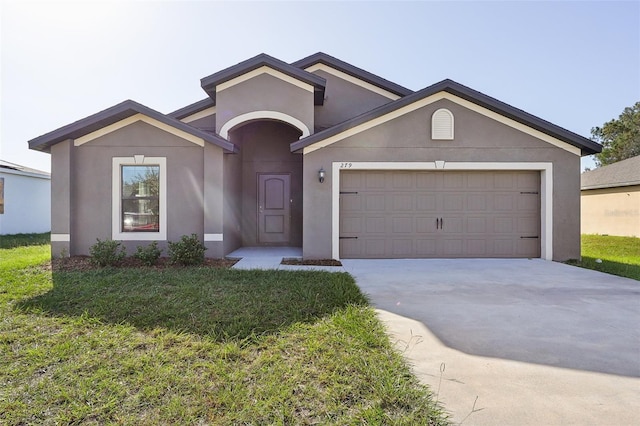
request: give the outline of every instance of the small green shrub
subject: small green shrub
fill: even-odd
[[[200,241],[196,234],[191,234],[191,236],[182,235],[180,242],[168,242],[170,259],[172,263],[175,263],[187,266],[188,265],[198,265],[204,263],[204,253],[206,248]]]
[[[126,249],[120,242],[109,239],[102,241],[98,238],[96,243],[90,247],[89,251],[92,263],[103,267],[106,266],[113,266],[122,260],[126,255]]]
[[[161,254],[162,250],[157,247],[157,241],[153,241],[152,243],[146,246],[137,246],[137,250],[134,257],[141,261],[144,265],[149,266],[155,265],[159,258]]]

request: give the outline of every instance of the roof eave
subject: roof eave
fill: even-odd
[[[209,97],[186,106],[167,114],[169,116],[176,119],[181,120],[186,117],[197,113],[211,107],[215,106],[215,101]]]
[[[509,105],[448,79],[434,84],[412,94],[381,106],[373,110],[295,142],[290,145],[292,152],[299,152],[306,147],[356,126],[381,116],[429,96],[442,91],[449,93],[502,115],[578,148],[580,148],[582,156],[601,152],[602,146],[597,143]]]
[[[216,98],[216,87],[222,83],[228,81],[259,68],[263,66],[266,66],[282,73],[310,85],[314,88],[314,104],[321,105],[324,101],[324,93],[326,85],[326,79],[291,65],[265,54],[259,54],[259,55],[215,73],[201,79],[201,86],[215,104]]]
[[[409,89],[362,69],[322,52],[319,52],[312,55],[294,62],[290,65],[303,69],[309,68],[310,66],[321,63],[345,73],[351,76],[376,86],[401,97],[407,96],[414,92]]]
[[[216,135],[208,133],[133,101],[127,100],[119,104],[41,136],[28,141],[30,149],[50,153],[51,146],[69,139],[75,139],[139,113],[197,137],[203,140],[218,146],[228,152],[235,152],[236,148],[234,144]]]

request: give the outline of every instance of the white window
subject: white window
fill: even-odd
[[[145,157],[140,154],[133,157],[114,157],[112,165],[112,240],[154,240],[159,241],[166,240],[167,231],[166,168],[166,157]]]
[[[447,109],[438,109],[433,113],[432,118],[432,140],[454,140],[454,117],[452,113]]]

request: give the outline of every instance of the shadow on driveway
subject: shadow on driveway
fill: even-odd
[[[550,261],[520,259],[401,259],[397,260],[342,260],[345,269],[353,275],[362,290],[378,308],[423,322],[446,346],[471,354],[632,377],[640,376],[640,282]]]

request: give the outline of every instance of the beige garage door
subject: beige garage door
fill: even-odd
[[[342,171],[340,177],[340,257],[345,258],[368,258],[497,257],[540,257],[540,173],[535,171]]]

